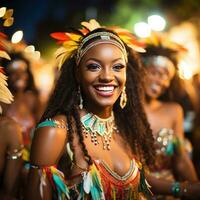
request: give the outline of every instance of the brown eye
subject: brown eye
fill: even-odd
[[[124,68],[125,68],[125,66],[121,64],[117,64],[113,66],[113,68],[115,71],[119,71]]]
[[[93,64],[89,64],[87,65],[87,69],[93,71],[97,71],[101,68],[98,64],[92,63]]]

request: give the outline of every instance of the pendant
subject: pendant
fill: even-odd
[[[101,138],[103,145],[103,149],[105,150],[109,150],[111,149],[111,145],[110,145],[112,138],[112,134],[116,128],[114,120],[114,116],[112,112],[111,117],[105,119],[99,118],[99,117],[91,113],[87,113],[87,114],[82,117],[81,116],[82,129],[84,134],[86,138],[90,135],[91,141],[94,145],[98,145],[99,143],[98,137],[99,138]]]

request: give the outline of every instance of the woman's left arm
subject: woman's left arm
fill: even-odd
[[[176,135],[178,139],[179,143],[177,150],[173,157],[173,166],[174,172],[177,177],[178,180],[185,181],[196,181],[198,180],[196,172],[192,162],[184,146],[184,139],[185,141],[183,126],[183,111],[181,106],[177,104],[173,104],[173,110],[174,122],[173,126],[174,132]]]

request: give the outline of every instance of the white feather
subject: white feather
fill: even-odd
[[[90,172],[84,172],[83,175],[83,187],[86,194],[89,194],[92,186],[93,185],[92,180],[92,178]]]

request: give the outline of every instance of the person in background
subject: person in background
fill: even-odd
[[[10,117],[20,124],[22,128],[23,134],[23,139],[25,147],[28,149],[30,148],[31,140],[31,134],[38,118],[37,114],[40,107],[39,94],[35,86],[33,76],[30,69],[30,61],[26,58],[22,52],[12,52],[9,54],[11,59],[10,61],[5,59],[1,61],[2,66],[4,66],[4,69],[9,78],[8,79],[8,86],[14,97],[15,101],[10,105],[4,106],[4,111],[6,116]]]
[[[145,94],[144,108],[146,112],[155,140],[156,156],[154,165],[150,169],[150,174],[156,178],[152,181],[159,185],[154,191],[157,195],[152,199],[166,199],[187,198],[196,199],[198,191],[199,183],[192,184],[197,181],[198,179],[192,162],[189,156],[191,150],[190,145],[188,149],[184,135],[183,126],[183,109],[179,104],[175,102],[173,94],[177,96],[180,95],[181,90],[181,86],[178,75],[176,55],[181,48],[176,44],[168,42],[164,38],[160,39],[155,37],[146,41],[147,48],[146,49],[146,53],[141,54],[144,66],[146,69]],[[171,188],[171,194],[160,195],[166,188]],[[156,38],[159,43],[151,43],[151,40],[155,42]],[[165,46],[166,43],[170,46]]]
[[[5,116],[1,107],[5,104],[9,104],[13,101],[13,97],[8,88],[7,87],[7,78],[4,72],[2,66],[0,69],[0,200],[13,200],[19,197],[20,174],[22,166],[23,161],[22,160],[23,147],[22,132],[21,127],[14,120],[10,118]],[[1,46],[1,41],[2,37],[6,38],[4,34],[0,32],[0,46],[1,50],[0,52],[0,56],[6,59],[10,59],[9,55],[3,50],[4,46]]]

